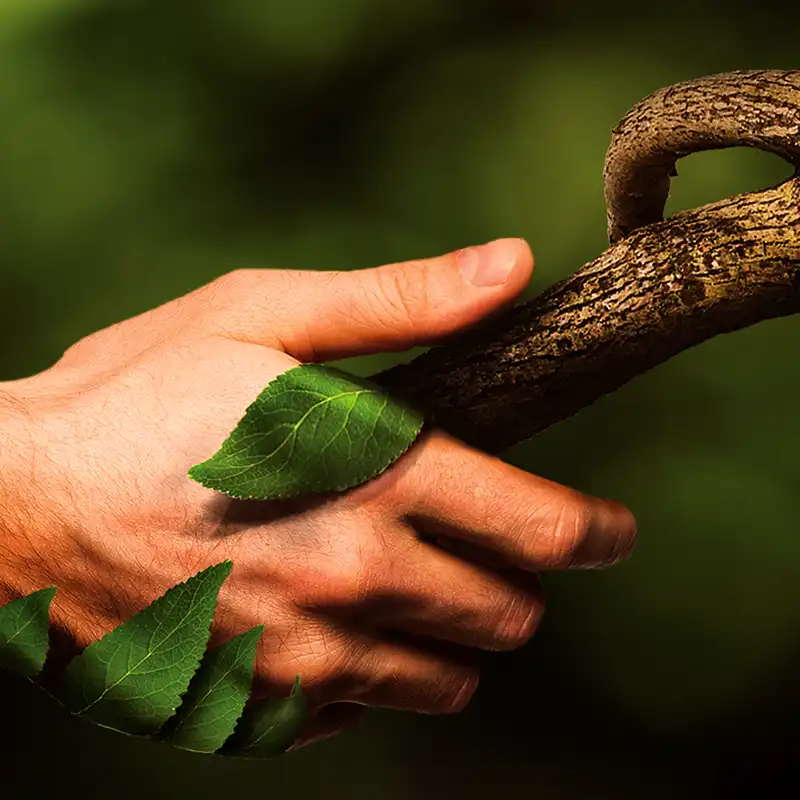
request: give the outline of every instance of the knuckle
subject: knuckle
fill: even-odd
[[[375,274],[378,290],[376,300],[379,304],[383,324],[395,324],[400,328],[407,328],[409,321],[424,323],[423,317],[428,307],[427,298],[427,282],[424,270],[415,271],[415,280],[408,280],[407,266],[404,270],[390,269],[378,269]]]
[[[339,569],[320,577],[316,589],[315,605],[319,609],[329,609],[340,608],[358,605],[368,592],[365,572],[361,570],[349,570]]]
[[[231,309],[251,308],[255,305],[269,312],[270,307],[269,303],[263,301],[263,292],[259,290],[259,286],[263,280],[261,276],[262,271],[254,268],[238,268],[221,275],[204,286],[197,290],[196,299],[200,301],[200,313],[203,318],[208,314],[229,313]]]
[[[252,295],[252,270],[244,268],[239,268],[223,274],[194,291],[190,297],[195,301],[195,312],[199,319],[204,319],[209,315],[213,316],[227,310],[233,305],[238,305],[241,299]]]
[[[591,513],[587,500],[577,493],[570,493],[562,504],[558,505],[552,524],[550,535],[550,548],[545,557],[551,566],[569,566],[573,561],[575,556],[582,545],[589,538]]]
[[[580,492],[567,491],[563,496],[536,510],[521,527],[520,538],[530,541],[521,548],[530,561],[540,568],[557,568],[568,566],[573,560],[578,550],[587,539],[590,533],[591,513],[588,501]]]
[[[215,287],[215,290],[221,290],[227,294],[237,294],[243,291],[248,291],[252,288],[257,270],[250,268],[237,268],[221,275],[208,285]]]
[[[84,354],[88,354],[87,348],[87,344],[83,338],[68,347],[54,365],[57,368],[69,367],[83,360]]]
[[[517,649],[525,645],[534,635],[541,621],[544,609],[544,604],[539,598],[528,595],[524,595],[506,603],[501,619],[495,630],[492,645],[492,649],[499,651],[508,651]]]
[[[587,500],[575,492],[569,495],[567,499],[560,507],[552,528],[552,548],[551,555],[555,565],[565,565],[570,564],[583,543],[588,539],[590,531],[591,511]]]
[[[282,327],[280,316],[273,301],[274,292],[267,291],[267,271],[273,286],[279,286],[282,299],[281,309],[290,318],[296,317],[293,304],[297,301],[291,283],[295,273],[291,271],[239,268],[222,275],[199,289],[193,297],[192,326],[206,332],[210,329],[216,335],[248,341],[254,336],[261,342],[266,341],[285,350],[277,331]],[[304,333],[300,324],[297,331],[298,338]]]
[[[300,624],[290,639],[269,654],[262,665],[260,677],[266,682],[272,694],[285,697],[291,690],[298,675],[300,675],[304,692],[313,700],[334,699],[339,695],[346,693],[345,688],[352,682],[353,666],[360,653],[357,643],[350,637],[344,636],[324,625],[316,625],[308,620]]]
[[[351,542],[341,544],[327,557],[317,558],[315,566],[306,572],[304,580],[306,588],[307,604],[317,610],[354,607],[364,603],[372,596],[379,585],[386,559],[382,556],[381,549],[367,537],[354,537]],[[352,534],[351,530],[347,528],[347,533]]]
[[[459,713],[465,709],[476,692],[479,682],[479,671],[475,669],[460,671],[454,671],[449,673],[442,679],[441,683],[431,695],[423,711],[430,714],[448,714]]]
[[[105,329],[92,333],[82,338],[68,347],[55,365],[61,367],[80,363],[90,358],[96,351],[100,345]]]

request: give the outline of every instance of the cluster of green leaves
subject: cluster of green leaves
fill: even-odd
[[[202,571],[173,588],[83,652],[69,664],[55,698],[71,712],[104,727],[132,735],[152,737],[186,750],[244,757],[269,757],[286,752],[307,720],[307,706],[298,677],[289,698],[264,700],[246,707],[252,684],[256,648],[264,626],[257,626],[212,650],[206,650],[219,592],[233,565],[227,561]],[[341,491],[361,483],[383,471],[411,445],[421,429],[423,417],[386,394],[375,385],[334,368],[311,364],[297,366],[274,379],[263,391],[213,458],[190,469],[190,476],[206,486],[238,498],[278,499],[308,492]],[[48,652],[49,610],[56,588],[44,588],[0,608],[0,666],[32,679],[41,674]]]
[[[263,626],[257,626],[214,649],[206,650],[210,627],[220,587],[232,568],[230,560],[202,571],[175,587],[85,650],[70,663],[54,696],[68,711],[97,724],[130,735],[151,737],[187,750],[245,757],[267,757],[281,754],[293,743],[307,717],[306,703],[298,679],[289,698],[259,701],[244,709],[251,689],[256,648]],[[52,586],[29,594],[0,608],[0,666],[32,679],[41,673],[48,651],[49,608],[56,591]]]

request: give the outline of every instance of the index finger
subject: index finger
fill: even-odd
[[[461,540],[498,554],[511,565],[530,571],[598,567],[617,563],[631,552],[636,536],[636,523],[631,511],[614,500],[597,498],[527,472],[468,445],[435,427],[397,463],[401,470],[396,479],[396,497],[404,519],[421,533]]]

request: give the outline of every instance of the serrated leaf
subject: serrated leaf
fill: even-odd
[[[198,752],[212,753],[219,749],[232,734],[242,713],[252,685],[254,665],[258,641],[264,629],[263,625],[257,626],[215,649],[206,653],[198,670],[191,682],[176,715],[170,719],[159,737],[178,747]]]
[[[175,586],[140,612],[92,645],[70,663],[66,672],[62,702],[73,712],[106,727],[134,735],[152,735],[173,715],[197,668],[205,649],[220,587],[230,572],[232,565],[229,560],[202,571],[185,582]]]
[[[289,697],[282,699],[271,699],[258,702],[245,711],[232,737],[221,750],[222,754],[247,758],[266,758],[281,755],[294,743],[308,719],[308,707],[298,676]]]
[[[27,677],[34,677],[41,672],[47,655],[49,644],[49,609],[56,591],[55,587],[49,587],[15,600],[0,608],[0,667]]]
[[[342,491],[364,482],[382,472],[406,451],[417,437],[424,421],[423,415],[387,394],[379,385],[336,368],[317,364],[303,364],[284,372],[268,384],[217,453],[208,460],[191,468],[188,475],[206,487],[242,499],[280,499],[309,492]]]

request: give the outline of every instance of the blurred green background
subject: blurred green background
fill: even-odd
[[[664,4],[414,0],[0,0],[0,282],[2,293],[0,379],[21,377],[48,367],[79,337],[176,297],[238,266],[314,269],[355,269],[443,252],[502,236],[526,236],[538,263],[526,299],[606,248],[601,171],[611,129],[631,105],[662,86],[708,73],[758,67],[797,68],[800,6],[764,0],[756,5],[713,0]],[[3,797],[35,798],[74,790],[86,797],[155,798],[227,795],[370,798],[625,798],[794,797],[800,691],[800,470],[795,466],[800,427],[795,405],[800,376],[791,365],[800,345],[800,324],[787,318],[721,337],[682,355],[503,457],[523,468],[631,506],[640,522],[640,544],[631,562],[607,572],[545,575],[550,605],[539,636],[521,652],[487,657],[483,684],[468,712],[443,719],[374,711],[358,731],[271,762],[249,763],[187,753],[117,735],[70,718],[29,685],[3,676]],[[772,156],[737,149],[685,159],[668,207],[674,211],[781,181],[790,169]],[[381,356],[343,362],[351,371],[367,375],[400,359]]]

